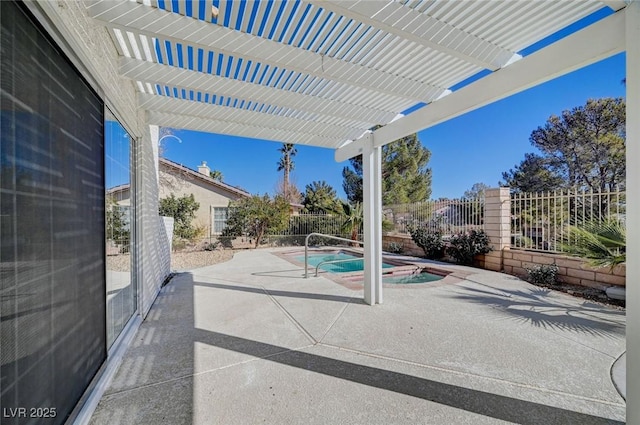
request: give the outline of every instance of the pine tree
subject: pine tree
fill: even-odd
[[[426,200],[431,196],[431,169],[427,167],[431,154],[429,150],[423,146],[415,133],[386,145],[382,149],[382,201],[384,205],[418,202]],[[351,167],[343,167],[343,188],[350,202],[362,202],[362,155],[350,159]]]

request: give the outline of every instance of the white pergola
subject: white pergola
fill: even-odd
[[[401,138],[621,52],[627,51],[627,172],[630,183],[640,178],[640,121],[631,118],[640,116],[640,2],[616,0],[546,1],[525,0],[503,1],[462,1],[406,0],[388,1],[290,0],[275,2],[137,0],[123,1],[86,1],[89,15],[108,29],[120,53],[119,73],[137,84],[139,107],[146,111],[148,124],[196,130],[335,149],[335,157],[339,162],[362,153],[364,174],[365,301],[370,304],[382,303],[381,224],[381,146]],[[627,395],[632,398],[640,396],[640,265],[633,261],[640,253],[640,197],[638,186],[628,186],[627,339]],[[608,16],[552,44],[524,57],[518,52],[604,8]],[[640,407],[629,402],[627,423],[640,423]],[[427,105],[405,116],[401,113],[421,103]],[[466,82],[481,72],[483,77]]]

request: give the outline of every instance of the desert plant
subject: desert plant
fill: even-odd
[[[554,264],[550,265],[537,265],[530,268],[526,268],[528,275],[528,281],[534,284],[539,285],[553,285],[557,283],[556,281],[559,268]]]
[[[441,230],[437,229],[433,230],[423,226],[409,226],[408,230],[409,230],[412,240],[424,251],[426,257],[432,259],[442,258],[444,252],[444,243]]]
[[[455,259],[456,262],[467,265],[471,265],[475,256],[481,254],[485,254],[491,251],[489,236],[482,230],[469,230],[452,235],[449,241],[449,245],[446,250],[448,255]]]
[[[398,254],[402,253],[404,249],[404,245],[400,243],[394,242],[389,242],[387,249],[390,253]]]
[[[626,262],[626,230],[624,224],[617,220],[610,219],[603,221],[590,221],[579,226],[570,225],[560,238],[560,245],[562,250],[569,253],[589,260],[589,264],[595,267],[609,267],[612,269],[617,265]]]
[[[205,251],[214,251],[219,246],[220,242],[219,241],[215,241],[213,242],[209,242],[204,244],[203,249]]]

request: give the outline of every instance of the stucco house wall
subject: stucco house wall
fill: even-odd
[[[248,192],[219,181],[215,180],[208,176],[209,167],[200,165],[199,172],[162,158],[159,162],[159,197],[163,198],[173,194],[177,197],[193,194],[195,199],[200,205],[195,214],[194,223],[206,228],[207,235],[215,234],[212,223],[213,213],[213,208],[228,208],[229,202],[251,196]]]
[[[194,224],[205,228],[206,236],[213,235],[220,233],[214,231],[213,219],[214,213],[214,208],[228,208],[229,202],[252,196],[248,192],[209,177],[209,169],[204,162],[199,168],[199,172],[164,158],[158,158],[158,199],[164,198],[173,194],[176,198],[193,194],[195,199],[200,205],[195,214]],[[109,195],[120,205],[130,205],[129,184],[111,188]]]

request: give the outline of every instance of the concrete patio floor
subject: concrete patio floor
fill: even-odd
[[[92,419],[93,424],[471,424],[519,423],[524,424],[585,424],[625,423],[625,403],[611,381],[611,366],[625,349],[625,313],[621,311],[527,284],[512,276],[459,266],[437,266],[457,272],[439,283],[385,288],[383,305],[371,307],[362,303],[362,290],[352,290],[324,277],[301,279],[303,269],[273,254],[283,249],[240,251],[231,261],[177,275],[162,291],[145,322],[141,326]]]

